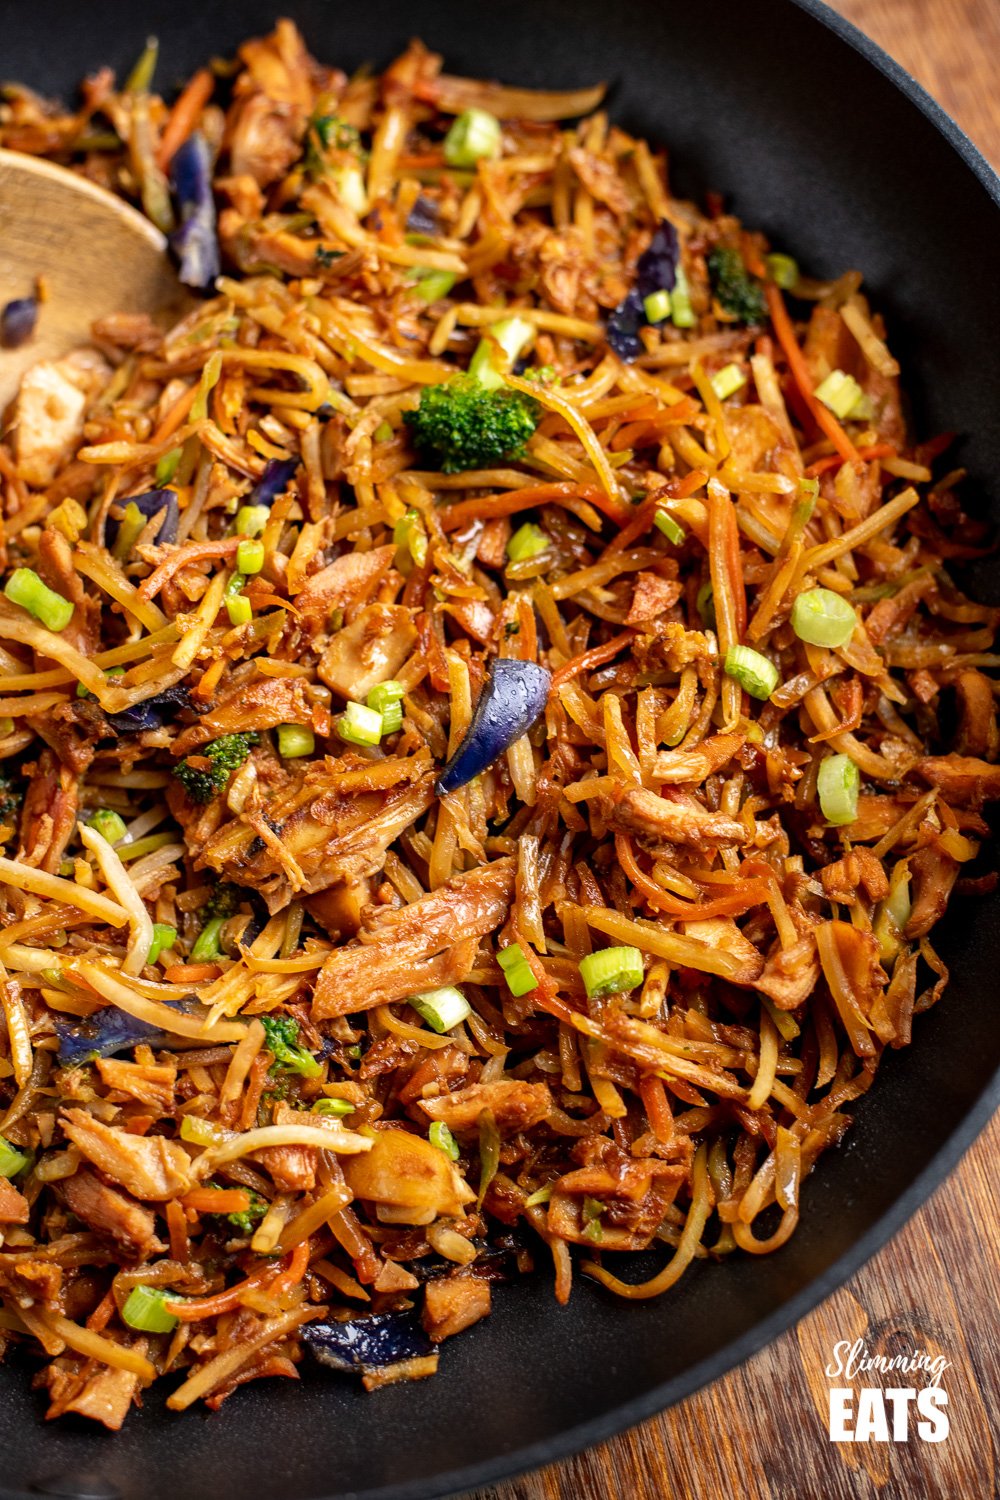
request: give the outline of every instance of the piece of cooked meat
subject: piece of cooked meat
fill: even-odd
[[[451,879],[437,890],[402,908],[370,909],[363,913],[359,944],[336,949],[325,962],[315,987],[312,1015],[318,1019],[343,1015],[400,999],[424,990],[464,979],[473,967],[478,939],[497,929],[506,919],[514,892],[515,861],[509,856]]]
[[[1000,798],[1000,766],[977,758],[952,754],[938,757],[926,757],[917,761],[913,769],[925,780],[940,790],[946,801],[979,808],[984,801]]]
[[[417,632],[410,610],[402,606],[374,603],[367,606],[354,621],[335,633],[316,669],[321,680],[343,698],[363,701],[373,687],[393,677],[412,652],[417,639]]]
[[[294,772],[256,808],[249,801],[243,812],[212,832],[198,852],[197,868],[211,867],[235,883],[259,889],[272,912],[279,910],[297,893],[313,894],[338,884],[355,885],[382,869],[387,848],[432,805],[434,770],[427,753],[369,763],[356,755],[313,762]]]
[[[437,1343],[462,1331],[489,1315],[491,1308],[490,1284],[483,1279],[464,1273],[434,1277],[427,1284],[422,1315],[423,1326],[433,1342]]]
[[[456,1133],[475,1129],[484,1110],[491,1112],[501,1135],[527,1129],[545,1119],[552,1108],[551,1090],[545,1083],[530,1083],[516,1079],[474,1084],[452,1093],[419,1100],[420,1107],[432,1120],[441,1121]]]
[[[107,1176],[125,1187],[138,1198],[153,1201],[164,1201],[188,1190],[192,1184],[191,1159],[180,1144],[160,1136],[139,1136],[103,1123],[81,1109],[63,1110],[60,1118],[65,1132],[85,1156]]]
[[[744,845],[749,835],[744,824],[719,812],[713,812],[690,796],[682,794],[660,796],[656,792],[640,787],[629,787],[617,802],[608,796],[601,799],[602,810],[610,828],[637,833],[649,840],[662,843],[690,845],[698,849],[707,849],[725,845]]]
[[[11,417],[14,452],[19,476],[33,486],[43,487],[51,482],[82,436],[84,416],[90,396],[105,384],[110,374],[110,367],[95,350],[76,350],[60,360],[39,362],[25,372]]]
[[[28,1222],[30,1215],[29,1206],[26,1199],[7,1178],[0,1177],[0,1223],[10,1223],[19,1224]]]
[[[651,780],[667,783],[700,783],[726,765],[738,752],[745,741],[745,736],[740,733],[729,733],[710,737],[690,749],[662,751],[653,758],[650,774]]]
[[[140,1261],[160,1247],[156,1237],[155,1214],[127,1194],[103,1182],[90,1170],[79,1170],[58,1184],[59,1194],[66,1206],[76,1217],[96,1231],[113,1239],[123,1253]]]

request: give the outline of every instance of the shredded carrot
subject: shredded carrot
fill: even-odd
[[[188,543],[181,546],[153,571],[141,586],[139,592],[144,599],[152,599],[177,571],[193,562],[215,557],[229,557],[235,555],[241,538],[234,536],[222,540]]]
[[[665,913],[685,920],[696,921],[716,917],[741,914],[755,906],[765,905],[771,892],[767,880],[744,878],[731,894],[700,902],[688,901],[662,889],[638,864],[628,835],[616,834],[615,844],[618,861],[627,876],[653,907]]]
[[[535,485],[492,496],[462,501],[442,508],[438,514],[442,529],[447,532],[457,529],[472,520],[481,520],[510,515],[522,510],[550,503],[563,503],[572,499],[584,500],[613,519],[621,521],[621,514],[611,503],[601,486],[567,481]]]
[[[191,1191],[180,1200],[184,1208],[198,1213],[219,1214],[242,1213],[249,1209],[251,1203],[250,1194],[243,1188],[225,1189],[199,1188]]]
[[[166,171],[177,150],[193,132],[202,111],[213,93],[215,81],[210,69],[201,69],[193,75],[176,100],[163,132],[156,158],[157,164],[162,171]]]
[[[196,381],[175,401],[151,436],[149,442],[151,447],[162,443],[175,431],[179,428],[190,411],[198,393],[199,385]]]
[[[569,659],[553,674],[550,692],[557,692],[559,687],[582,673],[606,663],[632,642],[633,633],[630,629],[617,635],[607,642]]]
[[[272,1263],[261,1265],[242,1281],[219,1293],[201,1298],[188,1298],[176,1301],[169,1300],[165,1302],[166,1309],[183,1322],[194,1322],[231,1312],[238,1308],[247,1292],[262,1287],[274,1276],[274,1267]]]
[[[112,1290],[110,1286],[104,1296],[86,1320],[86,1326],[89,1330],[100,1333],[110,1320],[117,1312],[117,1304]]]
[[[190,1260],[190,1241],[185,1213],[177,1199],[167,1202],[165,1213],[167,1224],[171,1257],[183,1265]]]
[[[287,1265],[268,1286],[268,1293],[272,1298],[277,1298],[291,1290],[301,1282],[308,1268],[310,1256],[310,1239],[307,1237],[291,1251]]]
[[[805,471],[807,477],[818,477],[829,470],[840,467],[846,460],[841,454],[834,454],[825,456],[808,465]],[[895,457],[897,453],[896,447],[889,443],[884,443],[858,450],[858,457],[863,461],[868,462],[887,457]]]
[[[219,965],[213,963],[197,964],[189,964],[179,963],[164,971],[164,979],[167,983],[176,984],[190,984],[204,982],[216,978],[221,971]]]
[[[639,1085],[639,1093],[646,1111],[653,1132],[662,1144],[667,1144],[672,1140],[674,1133],[674,1122],[664,1083],[657,1075],[649,1074],[642,1078]]]
[[[775,334],[784,352],[793,378],[802,399],[816,423],[829,439],[845,461],[858,461],[858,451],[831,411],[814,396],[811,380],[804,356],[799,346],[780,290],[771,283],[765,288]]]

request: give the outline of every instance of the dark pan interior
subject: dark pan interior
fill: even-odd
[[[834,1286],[905,1217],[958,1157],[995,1102],[1000,1040],[995,1014],[1000,896],[955,902],[941,947],[952,968],[952,985],[940,1006],[918,1022],[913,1048],[889,1057],[843,1149],[825,1158],[804,1192],[804,1222],[788,1246],[774,1256],[695,1268],[664,1300],[632,1307],[580,1283],[568,1308],[557,1308],[546,1275],[500,1293],[492,1319],[445,1347],[437,1379],[368,1397],[337,1378],[306,1373],[300,1386],[271,1381],[238,1393],[219,1414],[167,1414],[155,1393],[117,1436],[72,1423],[45,1427],[24,1366],[0,1366],[0,1431],[5,1439],[1,1497],[41,1493],[151,1500],[313,1500],[317,1497],[427,1497],[492,1479],[597,1439],[692,1390],[756,1348]],[[1000,186],[958,132],[874,49],[820,6],[781,0],[496,0],[475,6],[467,0],[368,0],[358,7],[294,0],[285,5],[321,58],[348,66],[389,60],[414,31],[446,54],[451,70],[552,87],[610,80],[614,118],[671,146],[679,191],[725,190],[734,209],[819,275],[859,266],[890,325],[924,432],[956,429],[983,508],[1000,463],[996,394],[1000,387],[1000,283],[991,268],[1000,222]],[[93,0],[6,0],[1,71],[51,94],[71,92],[79,76],[105,62],[125,70],[150,32],[158,34],[164,85],[272,23],[282,0]],[[1000,578],[986,570],[979,586],[998,597]]]

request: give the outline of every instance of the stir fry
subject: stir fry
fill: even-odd
[[[74,113],[12,85],[0,102],[0,146],[49,157],[138,202],[169,238],[191,309],[169,329],[136,312],[101,319],[89,347],[30,369],[5,421],[0,449],[4,552],[0,609],[0,1298],[0,1342],[41,1355],[50,1416],[78,1412],[114,1429],[160,1376],[177,1412],[262,1377],[295,1378],[307,1353],[377,1386],[433,1374],[442,1342],[490,1313],[492,1283],[551,1267],[560,1301],[580,1274],[629,1299],[661,1295],[695,1262],[778,1250],[796,1230],[806,1176],[849,1127],[851,1107],[948,982],[931,936],[951,897],[993,888],[980,865],[984,802],[1000,796],[993,610],[963,597],[955,569],[986,550],[985,528],[963,512],[948,434],[922,443],[908,432],[897,363],[855,271],[821,283],[710,199],[705,210],[671,195],[667,155],[610,123],[600,89],[540,93],[448,75],[440,57],[414,42],[381,76],[320,65],[286,22],[198,73],[171,102],[157,94],[153,44],[120,89],[109,71],[88,79]],[[43,297],[6,308],[4,338],[23,343],[46,319]]]

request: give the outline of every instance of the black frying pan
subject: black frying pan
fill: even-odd
[[[859,266],[888,321],[924,434],[952,428],[967,435],[960,451],[987,508],[989,477],[1000,473],[1000,281],[996,273],[1000,183],[957,128],[876,48],[815,0],[392,0],[239,0],[5,0],[0,70],[47,92],[69,94],[82,74],[104,63],[126,70],[150,31],[160,36],[161,83],[182,79],[211,54],[229,52],[244,36],[267,29],[282,9],[297,20],[314,52],[341,65],[388,61],[414,32],[445,53],[451,70],[558,88],[608,79],[614,117],[672,147],[675,188],[694,196],[710,186],[727,192],[734,209],[821,276]],[[895,1230],[951,1168],[998,1103],[1000,1033],[993,1003],[1000,957],[1000,896],[955,901],[941,943],[953,983],[938,1008],[918,1021],[913,1047],[888,1056],[843,1148],[825,1157],[805,1188],[803,1223],[787,1247],[773,1256],[696,1266],[659,1302],[628,1306],[581,1282],[568,1308],[556,1307],[547,1275],[499,1291],[490,1320],[445,1346],[438,1377],[369,1396],[337,1377],[304,1371],[303,1383],[260,1382],[234,1396],[219,1413],[169,1414],[154,1392],[118,1436],[67,1422],[44,1427],[26,1363],[0,1366],[1,1500],[48,1494],[90,1500],[348,1500],[417,1500],[488,1482],[601,1439],[696,1389],[754,1351],[832,1290]],[[979,590],[1000,597],[996,569],[975,581]]]

